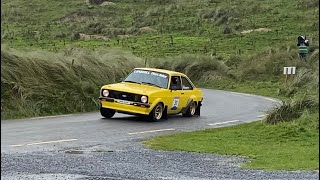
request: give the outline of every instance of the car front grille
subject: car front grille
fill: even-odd
[[[125,92],[110,90],[109,91],[109,96],[107,97],[118,99],[125,100],[129,101],[140,102],[141,95]]]

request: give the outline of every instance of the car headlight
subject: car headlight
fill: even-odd
[[[105,97],[107,97],[109,95],[109,91],[105,89],[102,91],[102,95]]]
[[[146,96],[141,96],[141,102],[146,103],[148,101],[148,97]]]

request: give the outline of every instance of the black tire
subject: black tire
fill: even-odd
[[[114,116],[115,112],[115,110],[110,109],[106,108],[102,108],[101,106],[100,111],[101,115],[106,118],[112,118]]]
[[[186,112],[182,114],[184,117],[191,117],[195,115],[197,107],[197,105],[195,101],[192,101],[189,106]]]
[[[164,109],[164,105],[163,107],[162,103],[158,103],[153,109],[149,115],[149,119],[153,121],[158,121],[162,118]]]

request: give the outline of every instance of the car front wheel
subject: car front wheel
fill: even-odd
[[[154,108],[149,115],[149,119],[155,121],[159,121],[162,117],[164,108],[162,104],[160,103],[158,103]]]
[[[184,117],[191,117],[195,114],[197,107],[197,106],[196,102],[192,101],[186,112],[182,114]]]
[[[112,118],[114,116],[115,112],[115,110],[110,109],[101,107],[100,110],[101,115],[106,118]]]

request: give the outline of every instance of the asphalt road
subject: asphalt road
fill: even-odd
[[[265,171],[240,169],[239,165],[249,159],[239,157],[208,154],[177,152],[157,151],[146,149],[142,146],[141,141],[158,135],[186,131],[219,127],[254,121],[264,117],[267,110],[279,103],[277,100],[260,96],[249,95],[222,91],[203,89],[204,99],[200,117],[185,118],[179,115],[170,117],[166,120],[158,122],[149,122],[138,117],[120,114],[116,114],[114,118],[110,120],[102,118],[98,112],[26,119],[1,121],[1,179],[318,179],[319,173],[309,172]]]

